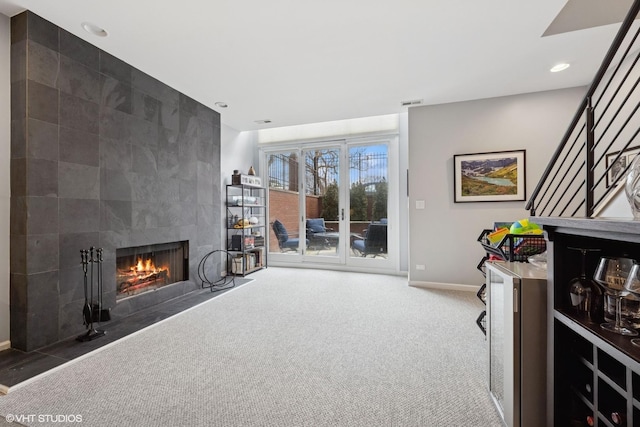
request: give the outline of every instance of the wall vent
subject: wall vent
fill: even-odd
[[[423,101],[422,99],[419,99],[415,100],[402,101],[400,106],[406,107],[411,106],[420,105],[424,102]]]

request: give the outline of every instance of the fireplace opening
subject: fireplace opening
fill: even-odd
[[[188,241],[116,249],[116,255],[116,299],[120,299],[160,288],[181,281],[188,280]]]

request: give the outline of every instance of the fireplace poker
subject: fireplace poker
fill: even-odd
[[[83,316],[84,320],[83,324],[89,327],[90,322],[92,317],[91,312],[91,307],[89,303],[88,294],[88,284],[87,280],[88,266],[88,250],[80,250],[81,256],[81,261],[84,274],[84,295],[85,301],[83,309]]]
[[[101,322],[110,320],[110,309],[106,308],[103,308],[103,292],[104,294],[103,285],[103,249],[101,248],[96,249],[97,275],[97,285],[98,299],[97,304],[93,304],[93,318],[94,322]]]

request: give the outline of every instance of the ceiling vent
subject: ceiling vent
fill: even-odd
[[[256,120],[255,123],[258,124],[266,124],[271,123],[271,120],[267,119],[263,119],[265,120]]]
[[[402,107],[407,107],[411,106],[420,105],[424,102],[423,101],[422,99],[416,99],[418,100],[414,100],[402,101],[401,104]]]

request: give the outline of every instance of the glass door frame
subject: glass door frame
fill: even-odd
[[[271,154],[286,152],[296,152],[299,159],[304,159],[305,152],[316,149],[340,148],[340,157],[339,210],[344,209],[344,216],[339,217],[340,248],[336,257],[323,257],[306,254],[306,248],[300,248],[297,254],[280,254],[267,247],[270,264],[276,266],[298,265],[303,264],[310,267],[337,266],[341,269],[357,271],[373,271],[395,275],[399,270],[399,238],[398,234],[399,206],[399,135],[386,134],[329,139],[303,140],[278,144],[272,143],[259,148],[259,158],[263,181],[267,189],[267,206],[270,206],[269,193],[269,182],[267,174],[267,157]],[[349,149],[355,146],[384,145],[388,147],[388,193],[387,208],[388,218],[387,241],[388,247],[387,258],[354,257],[350,247],[349,192],[350,188],[349,169]],[[298,167],[300,197],[298,198],[300,241],[304,243],[306,236],[305,221],[306,215],[305,196],[305,167]],[[267,221],[271,223],[272,219],[268,216]]]

